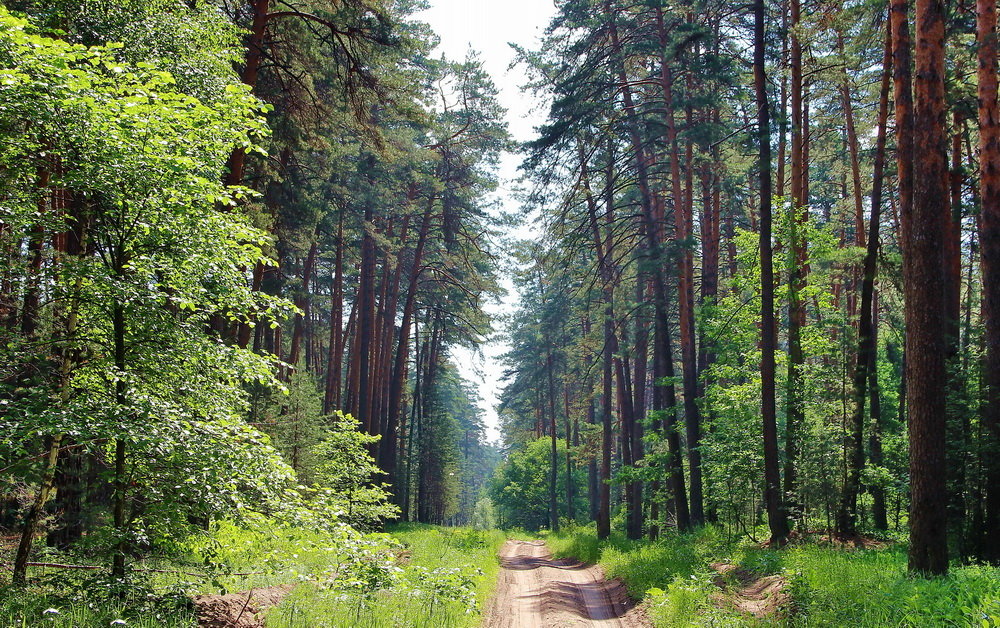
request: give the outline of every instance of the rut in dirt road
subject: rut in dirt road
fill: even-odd
[[[508,541],[501,550],[500,557],[502,568],[496,593],[488,608],[484,624],[485,628],[546,628],[588,626],[603,628],[642,628],[650,625],[643,615],[636,609],[627,594],[624,585],[617,581],[606,581],[600,568],[568,559],[553,560],[543,541]]]

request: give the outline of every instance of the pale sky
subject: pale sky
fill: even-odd
[[[470,48],[478,52],[485,69],[492,77],[500,92],[500,102],[506,108],[509,127],[515,141],[531,140],[534,127],[543,122],[545,113],[522,88],[526,80],[523,68],[507,69],[514,57],[509,41],[533,50],[555,12],[552,0],[430,0],[430,9],[417,13],[414,17],[429,24],[441,39],[437,52],[455,60],[463,60]],[[503,369],[497,358],[508,349],[505,343],[494,341],[482,347],[483,357],[478,357],[462,348],[451,351],[463,377],[478,387],[488,427],[488,439],[495,441],[499,439],[495,406],[502,385],[500,379]],[[512,195],[513,180],[517,175],[518,157],[506,154],[501,161],[499,198],[507,211],[516,209]],[[517,302],[511,283],[505,279],[504,285],[510,292],[501,304],[489,304],[487,310],[493,314],[511,311]]]

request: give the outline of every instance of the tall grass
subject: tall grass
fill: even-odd
[[[0,586],[0,626],[7,628],[23,628],[31,626],[51,626],[63,628],[106,627],[129,626],[139,628],[190,628],[195,622],[193,609],[183,593],[175,592],[165,595],[143,586],[121,587],[122,595],[118,597],[114,584],[107,577],[90,572],[62,571],[39,574],[37,568],[27,587]]]
[[[869,550],[839,550],[803,544],[775,554],[781,554],[781,569],[790,579],[797,608],[793,623],[797,626],[829,626],[834,625],[868,627],[897,626],[975,626],[1000,627],[1000,569],[986,566],[957,566],[945,577],[919,578],[908,575],[905,547]]]
[[[602,565],[609,577],[623,579],[633,597],[644,600],[655,626],[762,626],[777,625],[799,627],[919,628],[940,626],[1000,628],[1000,568],[984,566],[954,566],[947,577],[918,578],[908,575],[905,545],[897,544],[886,548],[862,550],[840,549],[805,541],[780,550],[765,549],[753,544],[727,541],[719,531],[709,526],[691,534],[671,535],[657,541],[630,541],[617,535],[599,543],[591,526],[546,536],[557,556],[572,556]],[[756,619],[715,603],[712,596],[720,590],[711,581],[716,575],[708,566],[715,561],[732,563],[759,574],[784,574],[794,603],[787,618]]]
[[[625,583],[631,596],[641,599],[649,589],[663,587],[677,577],[688,579],[699,574],[707,576],[709,563],[719,556],[723,556],[733,547],[716,528],[706,527],[690,534],[666,536],[654,542],[643,540],[630,540],[617,533],[602,542],[598,542],[593,526],[570,528],[558,533],[549,533],[545,539],[556,557],[573,557],[586,562],[600,564],[609,578],[619,578]]]
[[[336,588],[326,588],[320,583],[308,583],[301,585],[267,616],[267,627],[272,628],[312,628],[343,627],[376,628],[400,626],[444,628],[460,628],[478,625],[481,611],[496,582],[498,570],[497,552],[506,537],[502,532],[403,524],[392,529],[390,534],[406,546],[406,555],[396,579],[389,585],[374,591],[347,592]]]
[[[496,553],[506,537],[502,532],[406,524],[393,527],[389,533],[360,537],[282,525],[273,521],[260,521],[255,525],[215,524],[212,530],[184,541],[172,557],[140,562],[134,566],[163,569],[172,573],[136,573],[119,598],[104,571],[33,570],[29,588],[0,587],[0,627],[57,626],[68,628],[123,625],[144,628],[190,628],[196,624],[189,598],[190,594],[235,592],[286,584],[298,584],[290,595],[267,615],[267,626],[285,628],[425,626],[439,628],[474,626],[496,582],[499,568]],[[80,562],[86,558],[65,556],[58,562]]]

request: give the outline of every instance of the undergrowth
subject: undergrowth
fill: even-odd
[[[475,625],[498,576],[497,550],[506,538],[503,532],[404,524],[392,527],[388,534],[360,534],[344,526],[313,530],[263,519],[238,525],[228,522],[215,523],[210,530],[179,543],[168,556],[132,563],[132,568],[167,572],[133,571],[126,582],[113,582],[103,570],[32,569],[28,588],[0,587],[0,623],[1,627],[56,626],[70,628],[98,626],[152,628],[190,628],[196,624],[190,596],[198,594],[221,594],[295,583],[293,592],[267,615],[267,626],[275,628],[426,626],[457,628]],[[48,554],[44,557],[51,562],[88,563],[87,555]]]
[[[136,578],[123,582],[114,581],[104,572],[80,570],[36,570],[27,588],[0,586],[0,626],[7,628],[23,628],[31,626],[50,626],[64,628],[77,628],[103,626],[128,626],[136,628],[188,628],[195,623],[193,607],[184,592],[179,590],[153,590],[144,579]]]
[[[928,579],[909,576],[905,544],[871,549],[840,549],[805,540],[779,550],[766,549],[752,543],[728,541],[719,529],[708,526],[690,534],[671,534],[656,541],[633,541],[617,535],[598,543],[593,525],[548,534],[546,539],[556,556],[571,556],[601,565],[609,578],[621,578],[634,598],[643,600],[656,627],[717,626],[774,626],[809,627],[848,626],[857,628],[964,626],[1000,628],[1000,567],[954,565],[948,576]],[[719,575],[709,568],[712,562],[728,562],[759,575],[782,574],[787,581],[794,605],[783,618],[755,619],[716,602],[719,590],[712,580]]]
[[[321,580],[306,581],[292,592],[287,599],[267,615],[268,628],[383,627],[402,626],[413,627],[458,628],[477,625],[481,611],[496,582],[498,570],[497,552],[506,537],[500,531],[481,531],[465,528],[444,528],[413,524],[402,524],[390,529],[391,536],[403,544],[395,568],[387,579],[375,586],[346,587]]]

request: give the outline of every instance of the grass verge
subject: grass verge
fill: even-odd
[[[28,588],[0,587],[0,626],[21,628],[31,626],[87,627],[96,626],[132,626],[140,628],[190,628],[196,624],[190,595],[217,594],[289,584],[298,585],[286,599],[267,614],[267,626],[279,628],[430,626],[437,628],[462,628],[475,625],[498,577],[497,550],[506,537],[502,532],[408,524],[395,525],[385,534],[360,535],[345,528],[321,531],[289,526],[265,519],[251,525],[238,526],[228,522],[216,523],[209,533],[187,539],[172,552],[172,557],[133,563],[137,569],[159,569],[170,573],[134,572],[127,583],[112,582],[104,570],[32,569]],[[51,562],[88,563],[88,556],[46,555]]]
[[[466,528],[444,528],[413,524],[402,524],[392,528],[389,534],[403,545],[397,569],[390,582],[380,588],[351,590],[314,581],[304,583],[267,616],[268,628],[386,627],[401,626],[447,628],[460,628],[477,625],[481,611],[495,585],[498,571],[497,550],[507,537],[500,531],[478,531]]]
[[[622,579],[635,599],[643,600],[656,627],[711,626],[764,626],[827,627],[846,626],[864,628],[948,626],[1000,627],[1000,568],[976,565],[954,566],[948,576],[928,579],[911,577],[906,570],[906,549],[901,544],[869,549],[840,549],[805,540],[780,550],[764,549],[751,544],[728,542],[720,531],[709,526],[689,534],[668,536],[657,541],[631,541],[617,535],[599,543],[592,526],[547,535],[546,539],[556,556],[571,556],[601,565],[609,577]],[[719,589],[712,581],[720,576],[708,567],[712,562],[727,562],[759,575],[781,574],[787,582],[793,605],[786,617],[757,619],[717,603]]]

